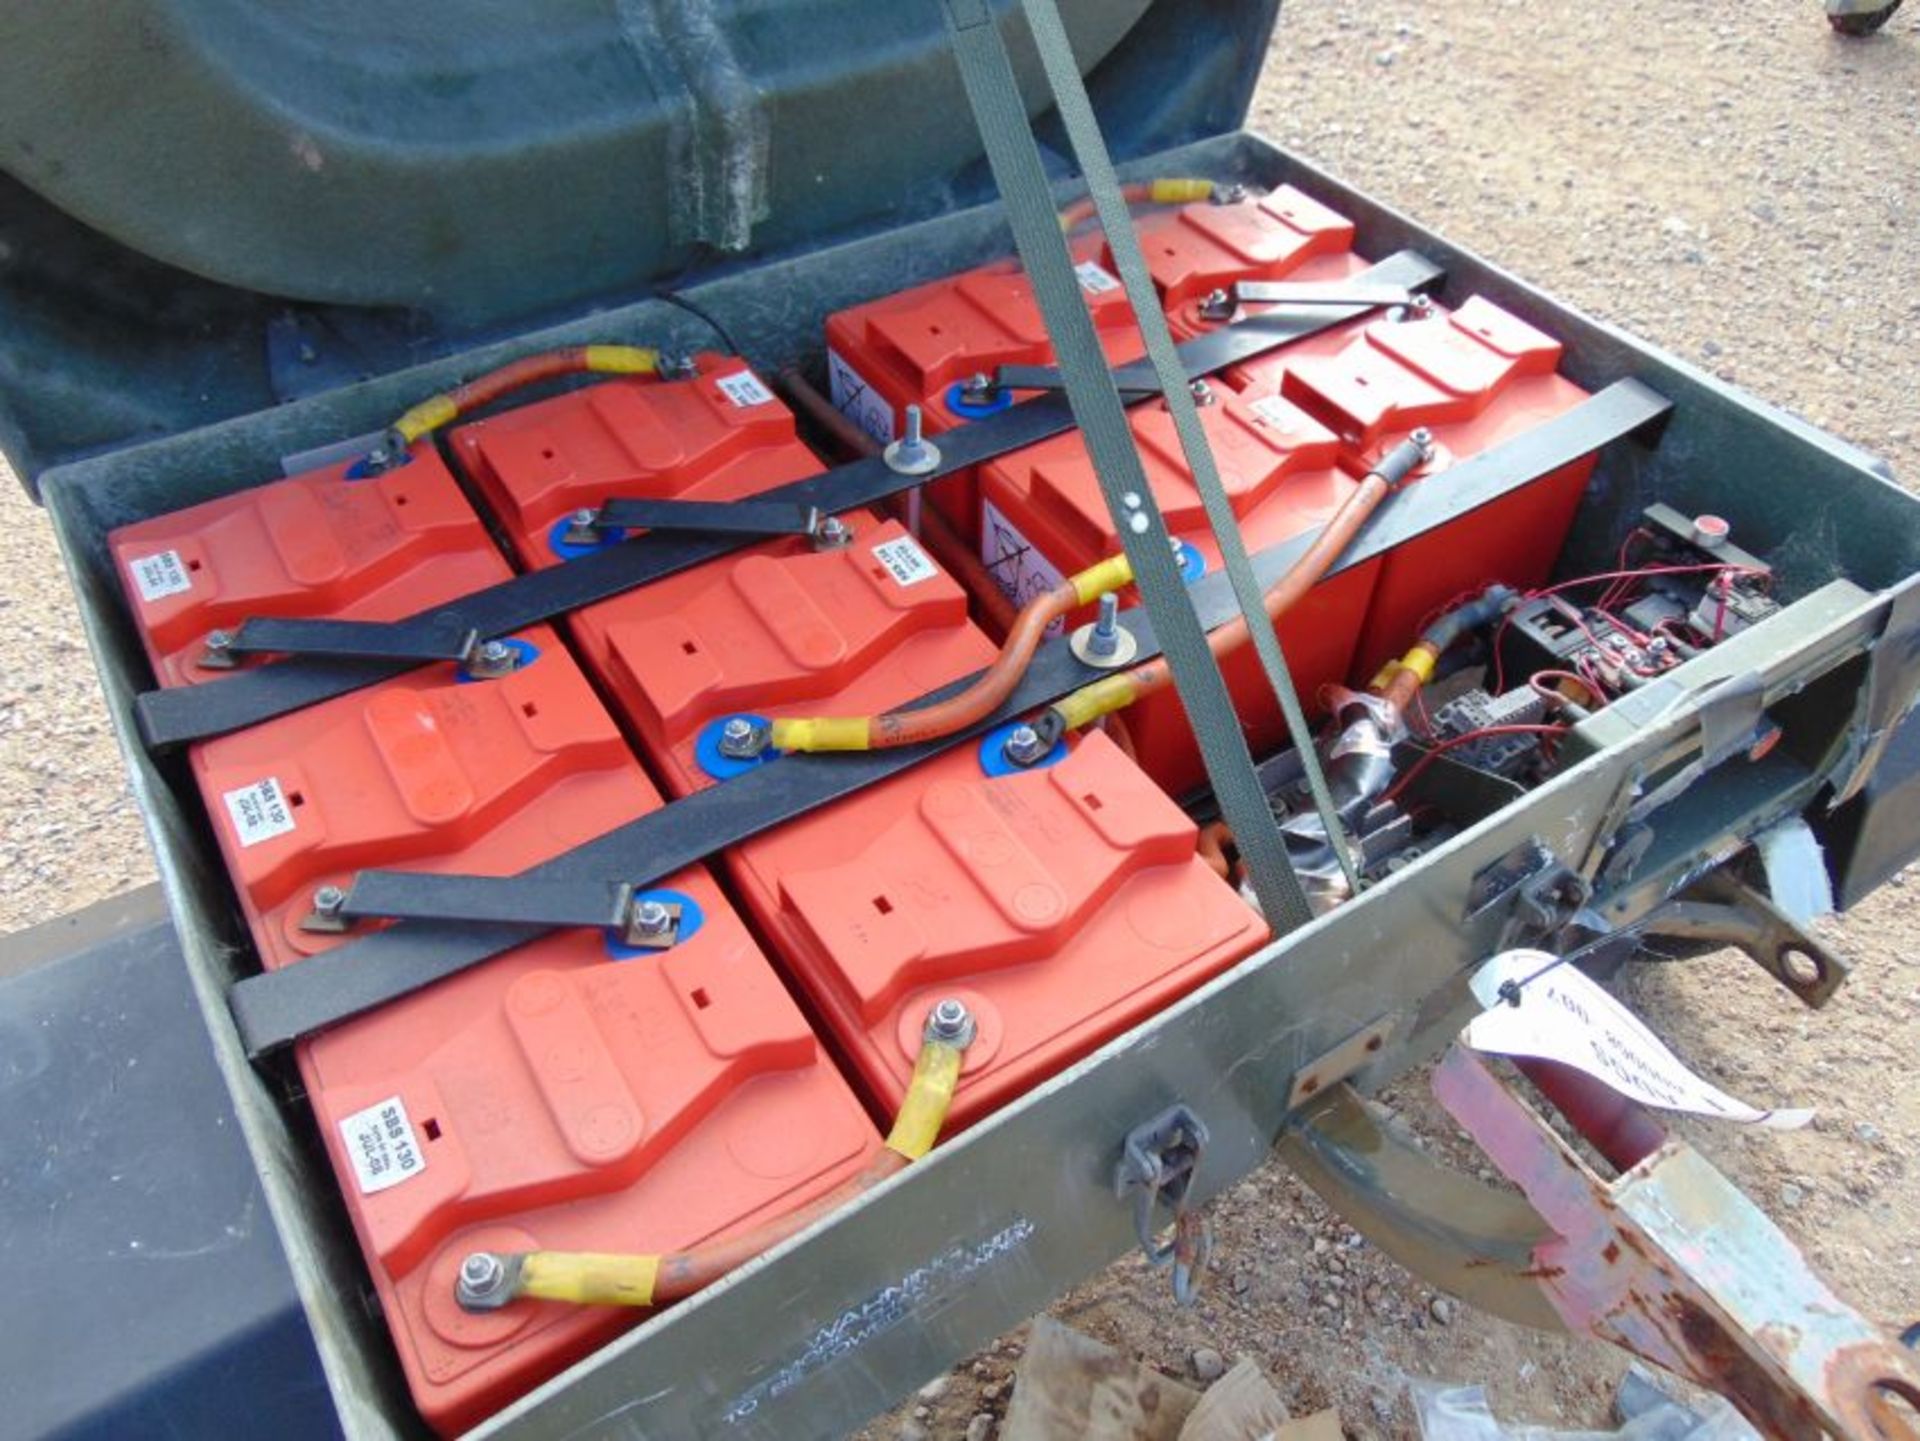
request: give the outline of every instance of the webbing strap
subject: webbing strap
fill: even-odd
[[[1182,385],[1177,353],[1149,270],[1054,0],[1025,0],[1035,39],[1071,144],[1084,175],[1118,273],[1133,309],[1186,461],[1264,673],[1279,704],[1300,759],[1308,787],[1351,894],[1359,894],[1362,884],[1276,629],[1254,575],[1237,515],[1224,489],[1191,389]],[[1303,894],[1298,914],[1275,916],[1284,932],[1312,918]],[[1236,831],[1236,840],[1244,855],[1247,847]],[[1228,779],[1234,780],[1236,768],[1228,766]],[[1274,887],[1286,900],[1286,886]]]
[[[292,644],[304,637],[328,654],[294,655],[210,684],[172,687],[142,694],[135,699],[135,717],[150,748],[167,747],[245,727],[396,676],[472,636],[498,638],[753,544],[743,535],[648,532],[557,566],[539,569],[393,622],[286,620],[275,624],[274,639]],[[898,474],[876,455],[762,492],[755,501],[814,505],[829,515],[864,508],[1070,430],[1074,419],[1064,397],[1045,392],[1004,410],[941,433],[939,463],[929,474]],[[1281,348],[1367,312],[1365,305],[1306,313],[1273,313],[1238,321],[1184,343],[1179,350],[1187,377],[1197,378]],[[1440,278],[1439,269],[1414,252],[1402,251],[1375,266],[1359,278],[1419,288]]]
[[[1085,303],[1007,50],[986,0],[945,0],[945,12],[959,70],[1026,274],[1048,331],[1071,406],[1189,721],[1222,814],[1231,827],[1262,910],[1278,931],[1291,930],[1311,919],[1311,908],[1293,869],[1222,676],[1180,577],[1163,516],[1147,478],[1125,410]],[[1187,443],[1198,433],[1198,419],[1178,371],[1167,366],[1165,320],[1136,250],[1129,296],[1139,320],[1158,324],[1161,353],[1152,357],[1170,407],[1186,399]],[[1028,2],[1036,22],[1035,39],[1058,92],[1058,71],[1076,69],[1051,4]],[[1085,169],[1099,141],[1076,74],[1075,84],[1056,96]],[[1109,168],[1087,174],[1110,236],[1130,229]],[[1220,489],[1203,437],[1197,442],[1215,493]],[[1084,115],[1068,116],[1076,93]],[[1295,736],[1304,749],[1311,739],[1303,727]],[[1235,576],[1236,599],[1248,604]]]
[[[835,755],[791,755],[685,797],[520,873],[525,878],[621,882],[640,889],[781,823],[891,778],[1016,716],[1033,714],[1099,674],[1074,657],[1068,637],[1044,643],[1012,695],[995,713],[940,741],[907,748]],[[470,878],[435,874],[362,872],[352,889],[355,901],[381,877],[403,902],[421,884],[463,920],[396,924],[282,969],[246,977],[229,989],[229,1006],[249,1055],[261,1055],[487,960],[545,932],[544,925],[475,922],[474,915],[500,913],[487,891],[513,892],[520,877]],[[1367,562],[1497,500],[1613,442],[1656,425],[1671,407],[1666,400],[1637,382],[1620,380],[1561,416],[1461,462],[1450,474],[1451,487],[1415,487],[1378,510],[1333,568],[1336,573]],[[1192,587],[1193,604],[1207,629],[1226,623],[1235,612],[1224,574],[1215,572]],[[1277,583],[1312,545],[1318,532],[1306,532],[1259,554],[1254,564],[1262,586]],[[1161,653],[1149,618],[1136,608],[1120,614],[1143,662]],[[930,705],[974,683],[974,674],[914,702]]]

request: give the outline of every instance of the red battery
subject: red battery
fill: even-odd
[[[1005,409],[1026,391],[973,404],[964,394],[966,380],[1006,364],[1051,364],[1053,349],[1025,272],[1017,260],[1004,260],[836,313],[827,320],[828,370],[832,403],[862,430],[883,443],[898,437],[906,405],[920,405],[926,433],[934,434]],[[1120,282],[1105,260],[1103,243],[1096,234],[1073,242],[1081,290],[1110,362],[1117,365],[1139,358],[1145,350]],[[924,492],[942,515],[970,544],[977,538],[978,510],[976,473],[967,469],[930,484]]]
[[[444,1435],[463,1431],[636,1322],[633,1310],[522,1302],[496,1313],[468,1315],[453,1298],[459,1262],[472,1250],[672,1251],[748,1228],[826,1193],[860,1169],[880,1137],[709,873],[693,867],[646,893],[679,909],[674,944],[661,950],[628,948],[593,930],[559,932],[302,1042],[297,1059],[411,1388],[424,1418]],[[501,678],[464,680],[452,665],[437,666],[196,747],[192,760],[265,964],[274,969],[349,938],[300,926],[314,908],[314,889],[368,865],[491,874],[519,871],[660,805],[586,679],[547,628],[515,637],[522,664]]]
[[[989,775],[999,751],[978,741],[732,849],[726,859],[737,893],[862,1079],[876,1113],[891,1113],[914,1059],[896,1065],[894,1036],[917,1031],[931,1002],[953,993],[988,1009],[991,1034],[968,1059],[954,1116],[961,1125],[1034,1084],[1251,949],[1265,934],[1256,916],[1195,855],[1195,826],[1103,737],[1092,737],[1053,771]],[[728,718],[879,714],[989,664],[996,650],[967,619],[965,594],[897,524],[854,513],[851,545],[817,553],[796,539],[733,555],[590,608],[572,623],[582,652],[672,791],[691,793],[763,762],[728,760],[717,743]],[[897,975],[859,1006],[845,999],[874,963],[820,915],[816,897],[848,886],[850,927],[869,913],[892,937],[922,931],[942,947],[927,963],[899,958]],[[964,794],[968,815],[950,824],[940,818],[947,794]],[[1006,867],[1020,856],[1034,871],[1030,885]]]
[[[805,989],[881,1109],[890,1111],[905,1093],[927,1011],[948,996],[964,1000],[978,1023],[949,1118],[963,1128],[1026,1091],[1250,953],[1268,934],[1263,921],[1196,854],[1196,825],[1103,734],[1092,732],[1063,743],[1057,764],[994,775],[997,739],[962,746],[813,816],[804,817],[740,847],[735,872],[792,973]]]
[[[1367,265],[1351,252],[1356,228],[1351,221],[1292,186],[1282,186],[1268,194],[1222,204],[1202,202],[1146,212],[1135,220],[1139,241],[1175,337],[1187,340],[1223,323],[1202,313],[1199,305],[1213,290],[1229,290],[1240,281],[1313,281],[1343,279]],[[1102,257],[1111,266],[1110,251]]]
[[[375,866],[507,875],[597,836],[651,808],[655,795],[587,680],[552,630],[539,626],[509,640],[521,657],[516,669],[493,680],[477,680],[448,662],[194,746],[189,757],[265,965],[272,968],[337,944],[339,937],[306,927],[316,888],[347,885],[355,871]]]
[[[722,501],[744,498],[820,472],[820,462],[797,436],[792,414],[764,382],[735,357],[708,354],[695,357],[696,376],[671,381],[637,377],[602,382],[459,427],[451,433],[452,453],[496,517],[525,565],[540,569],[591,548],[569,545],[562,537],[574,512],[614,498]]]
[[[1339,433],[1346,463],[1355,471],[1419,426],[1432,431],[1436,455],[1410,479],[1409,485],[1444,485],[1450,467],[1564,413],[1588,398],[1588,392],[1556,373],[1563,347],[1557,341],[1481,297],[1474,297],[1451,314],[1436,306],[1427,319],[1374,320],[1333,355],[1316,352],[1294,358],[1282,369],[1269,371],[1249,397],[1257,402],[1278,391]],[[1393,550],[1384,561],[1359,644],[1355,680],[1365,680],[1383,662],[1403,652],[1438,607],[1496,581],[1526,590],[1543,582],[1562,546],[1594,464],[1588,456]]]
[[[222,678],[231,670],[202,665],[210,632],[234,629],[251,616],[343,618],[372,621],[395,620],[509,578],[512,574],[430,441],[415,446],[408,463],[377,475],[364,475],[361,461],[342,462],[114,530],[108,540],[137,627],[160,686],[177,686]]]
[[[1019,605],[1122,548],[1083,439],[1070,433],[1030,447],[982,468],[982,561]],[[1221,382],[1211,382],[1198,414],[1250,555],[1324,525],[1357,484],[1338,464],[1341,443],[1331,431],[1286,399],[1270,395],[1248,404]],[[1278,632],[1295,683],[1310,711],[1322,686],[1346,679],[1379,568],[1373,560],[1329,577],[1283,617]],[[1164,401],[1155,400],[1130,411],[1133,434],[1157,501],[1179,546],[1182,568],[1191,581],[1220,568],[1220,555]],[[1205,772],[1178,696],[1169,690],[1128,709],[1122,716],[1144,770],[1169,791],[1180,795],[1205,781]],[[1252,646],[1242,647],[1226,660],[1224,673],[1251,744],[1260,752],[1275,747],[1286,734],[1276,700]],[[1091,607],[1066,621],[1072,627],[1092,617]]]
[[[883,712],[988,665],[996,649],[967,618],[967,595],[898,523],[853,511],[844,516],[853,536],[845,547],[817,551],[802,537],[778,541],[681,573],[586,609],[570,622],[586,666],[601,678],[670,790],[682,795],[709,782],[718,725],[728,716],[862,715]]]

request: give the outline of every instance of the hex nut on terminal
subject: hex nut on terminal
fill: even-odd
[[[977,1024],[968,1007],[959,999],[950,997],[937,1002],[929,1011],[923,1034],[926,1040],[944,1042],[964,1049],[971,1045],[977,1034]]]
[[[226,629],[215,629],[208,632],[204,641],[204,650],[199,660],[200,667],[211,669],[233,669],[237,660],[232,652],[233,634]]]
[[[470,1311],[489,1311],[501,1308],[511,1300],[511,1274],[506,1261],[499,1255],[489,1252],[473,1252],[463,1258],[456,1284],[456,1300],[463,1309]]]
[[[1021,767],[1032,766],[1047,755],[1051,748],[1035,727],[1026,723],[1016,727],[1008,734],[1002,747],[1002,752],[1006,760],[1012,764]]]
[[[476,644],[470,649],[466,667],[469,674],[479,678],[492,678],[504,675],[515,669],[519,661],[519,652],[505,640],[493,639]]]
[[[337,934],[347,931],[349,923],[342,911],[347,899],[347,893],[343,887],[333,884],[323,884],[315,889],[311,899],[311,911],[300,923],[300,929],[313,933]]]
[[[813,545],[815,550],[820,551],[839,549],[849,545],[853,539],[853,533],[850,527],[838,517],[827,517],[819,523],[813,534]]]
[[[1234,294],[1226,288],[1215,288],[1207,293],[1198,304],[1198,312],[1202,319],[1217,322],[1223,322],[1231,319],[1238,307]]]
[[[717,747],[723,757],[736,760],[752,760],[763,754],[770,743],[771,727],[746,716],[736,716],[728,719],[723,724]]]
[[[592,507],[583,507],[573,511],[562,538],[567,544],[584,545],[597,544],[601,538],[598,528],[599,511]]]

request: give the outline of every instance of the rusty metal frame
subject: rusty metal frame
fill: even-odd
[[[1892,1441],[1920,1436],[1895,1399],[1920,1410],[1920,1360],[1891,1336],[1857,1315],[1814,1274],[1795,1247],[1742,1192],[1685,1143],[1670,1140],[1639,1164],[1611,1181],[1597,1175],[1530,1105],[1472,1052],[1454,1046],[1435,1069],[1433,1087],[1443,1106],[1520,1189],[1551,1231],[1533,1246],[1529,1275],[1568,1330],[1616,1344],[1678,1375],[1723,1393],[1762,1434],[1782,1439],[1832,1435],[1855,1441]]]

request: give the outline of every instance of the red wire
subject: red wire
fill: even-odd
[[[1770,574],[1763,569],[1730,563],[1704,563],[1695,565],[1652,566],[1635,569],[1621,569],[1579,577],[1526,593],[1522,599],[1533,600],[1590,583],[1657,576],[1715,572],[1729,577],[1735,573],[1766,579]],[[1509,609],[1493,636],[1494,694],[1504,694],[1504,663],[1500,645],[1516,611]],[[1589,638],[1599,642],[1588,632]]]
[[[1426,751],[1382,797],[1382,803],[1392,801],[1440,755],[1458,747],[1493,736],[1512,734],[1561,735],[1569,728],[1563,724],[1511,724],[1482,727],[1439,742]]]

